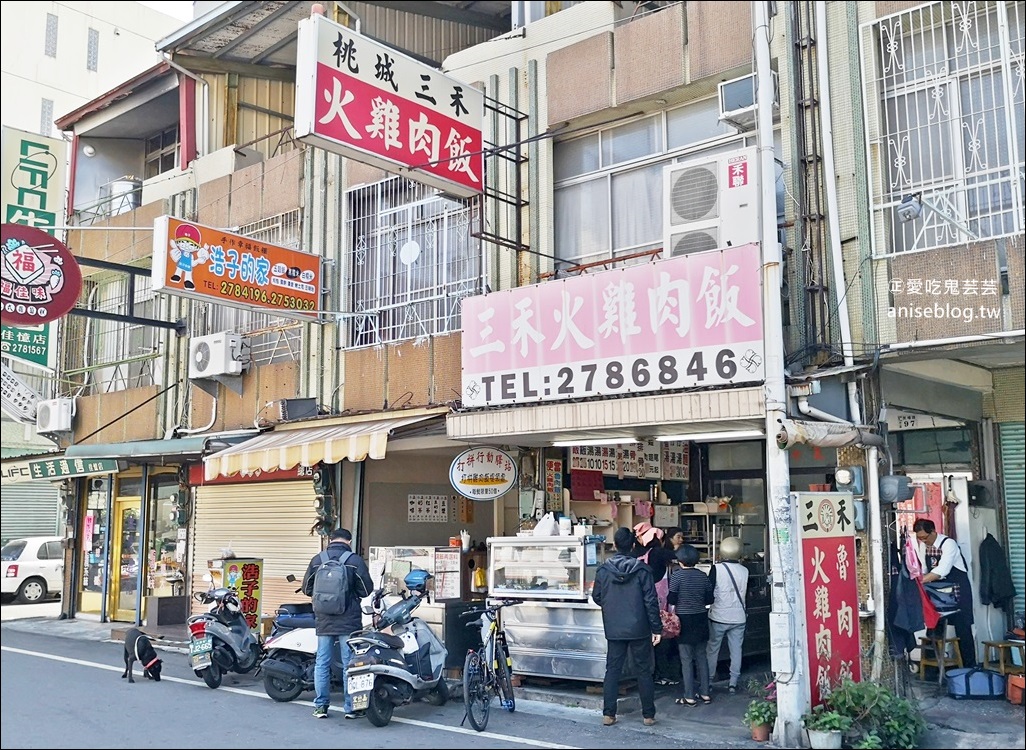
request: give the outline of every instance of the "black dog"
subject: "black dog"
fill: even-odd
[[[143,667],[144,677],[159,682],[161,678],[162,661],[158,657],[149,637],[137,628],[127,630],[124,643],[124,651],[125,671],[122,675],[122,679],[127,677],[130,684],[135,682],[132,669],[134,662],[138,660]]]

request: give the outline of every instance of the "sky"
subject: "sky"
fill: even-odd
[[[139,2],[140,4],[179,19],[184,22],[191,21],[193,12],[193,4],[191,0],[187,1],[175,1],[167,0],[165,1]]]

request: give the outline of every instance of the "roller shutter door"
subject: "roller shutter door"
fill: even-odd
[[[1008,557],[1016,593],[1016,611],[1021,613],[1026,605],[1026,544],[1023,539],[1026,534],[1026,467],[1024,465],[1024,451],[1026,451],[1026,426],[1020,422],[999,424],[999,433],[1001,457],[1002,492],[1004,501],[1008,539]]]
[[[196,496],[191,550],[192,592],[205,590],[209,584],[201,579],[207,571],[207,561],[221,557],[222,548],[230,548],[237,557],[251,557],[264,559],[262,612],[270,615],[280,603],[310,601],[306,596],[294,593],[299,584],[290,584],[285,577],[290,573],[301,579],[311,558],[322,549],[322,537],[309,534],[315,519],[313,483],[308,481],[203,486],[196,488]],[[192,612],[204,611],[204,606],[192,601]]]
[[[11,539],[33,536],[58,536],[59,505],[58,490],[52,483],[48,482],[31,482],[3,485],[2,526],[0,533],[4,543]]]

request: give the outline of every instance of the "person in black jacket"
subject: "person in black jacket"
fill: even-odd
[[[606,664],[603,685],[603,724],[608,727],[616,723],[616,712],[619,683],[628,651],[638,671],[638,687],[644,725],[649,726],[655,724],[655,710],[653,670],[653,648],[661,639],[662,627],[651,569],[630,554],[635,542],[634,532],[629,528],[621,527],[614,535],[615,555],[601,564],[596,572],[591,599],[601,608],[604,632],[607,642]]]
[[[330,701],[331,676],[330,671],[332,658],[338,647],[343,667],[343,685],[345,689],[349,663],[353,657],[346,641],[349,635],[362,627],[362,616],[360,600],[371,593],[373,584],[366,562],[354,552],[345,560],[349,581],[350,600],[342,614],[332,615],[315,612],[315,626],[318,642],[314,675],[315,693],[314,718],[327,718]],[[329,543],[325,550],[328,556],[337,560],[346,552],[351,552],[352,534],[347,528],[337,528],[329,535]],[[315,574],[323,561],[319,552],[311,560],[303,579],[302,590],[308,596],[312,596]],[[350,694],[345,690],[343,708],[346,720],[359,718],[359,714],[354,713]]]

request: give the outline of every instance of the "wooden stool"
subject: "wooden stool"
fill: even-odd
[[[919,643],[921,651],[919,665],[919,679],[925,679],[925,671],[927,667],[937,667],[942,674],[947,668],[954,667],[962,668],[963,664],[958,638],[937,638],[921,637]],[[947,648],[950,643],[952,650],[952,656],[947,656]]]
[[[983,645],[984,649],[984,668],[997,671],[1004,675],[1011,675],[1024,674],[1024,647],[1023,643],[1014,643],[1010,641],[984,641]],[[1014,663],[1012,648],[1018,649],[1020,666]]]

